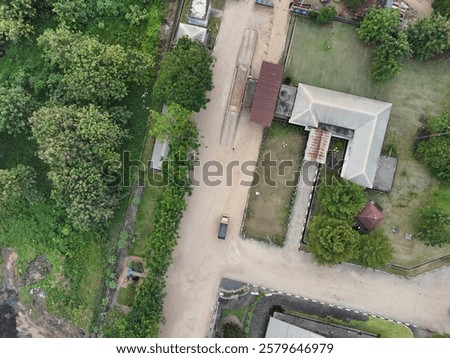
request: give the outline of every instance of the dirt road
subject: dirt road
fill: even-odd
[[[179,241],[173,255],[174,261],[169,270],[164,308],[165,321],[161,328],[161,337],[207,337],[221,277],[226,277],[263,286],[290,293],[317,299],[359,310],[373,313],[440,331],[450,331],[450,268],[438,271],[413,279],[407,279],[350,265],[340,265],[332,267],[319,267],[313,263],[310,256],[291,249],[282,249],[239,238],[239,233],[249,187],[239,183],[252,178],[244,171],[235,166],[228,170],[231,174],[232,186],[223,185],[213,186],[201,182],[188,199],[188,207],[181,224]],[[286,28],[287,16],[282,20],[289,0],[276,1],[274,10],[257,6],[250,0],[240,1],[229,0],[226,4],[220,31],[214,54],[217,59],[214,69],[215,89],[210,93],[211,103],[196,118],[203,144],[200,153],[200,161],[216,160],[225,165],[234,161],[256,161],[262,136],[262,127],[248,121],[248,113],[242,113],[232,150],[224,148],[218,144],[238,50],[244,29],[248,27],[258,30],[258,42],[253,63],[253,75],[257,77],[262,59],[276,61],[280,58],[283,45],[279,44]],[[219,220],[223,213],[230,215],[228,237],[225,241],[216,239]],[[198,167],[194,173],[196,178],[201,178],[202,172]]]

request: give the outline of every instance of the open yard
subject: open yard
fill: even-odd
[[[293,84],[303,83],[393,103],[393,107],[384,144],[384,154],[396,156],[399,161],[392,191],[388,194],[368,193],[370,197],[375,198],[384,210],[385,220],[379,225],[390,238],[394,248],[394,263],[409,267],[434,258],[450,253],[450,247],[430,248],[415,240],[409,241],[404,239],[406,233],[414,233],[414,221],[417,210],[429,200],[437,201],[450,211],[449,190],[448,186],[441,185],[429,175],[425,167],[413,157],[413,140],[424,116],[437,114],[450,105],[450,61],[444,58],[426,62],[407,61],[401,73],[388,83],[383,84],[375,83],[370,79],[371,49],[360,42],[353,26],[336,22],[329,26],[318,26],[315,22],[298,17],[294,26],[294,33],[286,64],[286,76],[291,78]],[[395,235],[392,231],[393,224],[400,229]]]
[[[251,190],[244,230],[244,236],[282,246],[284,242],[289,216],[290,206],[294,193],[297,180],[299,167],[302,160],[306,137],[301,129],[278,122],[274,122],[267,132],[263,142],[258,165],[255,175],[254,185]],[[269,160],[276,164],[271,166],[265,165]]]

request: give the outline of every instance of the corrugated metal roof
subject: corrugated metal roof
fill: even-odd
[[[281,86],[284,68],[283,66],[269,62],[263,61],[261,68],[251,111],[250,121],[266,126],[270,126],[271,122],[272,122],[276,107],[278,98],[278,94]]]
[[[312,128],[309,135],[304,159],[308,161],[313,161],[321,164],[325,164],[327,154],[331,139],[331,132],[321,129]]]

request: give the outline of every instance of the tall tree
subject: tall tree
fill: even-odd
[[[55,30],[48,29],[38,38],[38,43],[43,49],[43,55],[50,65],[61,70],[68,94],[67,95],[70,100],[80,104],[93,103],[103,104],[122,99],[128,94],[127,84],[131,82],[142,83],[149,81],[153,61],[147,56],[136,51],[127,51],[119,45],[110,45],[102,43],[96,38],[87,36],[80,33],[73,33],[66,29],[61,27]]]
[[[356,215],[363,207],[366,201],[363,188],[342,178],[331,176],[325,177],[318,189],[317,197],[320,205],[321,214],[334,218],[349,221],[353,220]]]
[[[17,42],[22,38],[31,35],[34,31],[34,26],[31,21],[35,18],[37,13],[36,8],[36,0],[0,0],[0,38],[2,34],[8,41]]]
[[[319,264],[330,265],[350,260],[356,256],[359,239],[359,234],[346,222],[321,215],[314,217],[309,226],[307,239],[308,243],[308,250],[313,254],[314,258]]]
[[[113,189],[108,187],[104,180],[105,175],[118,169],[120,156],[117,150],[124,135],[123,131],[112,121],[109,115],[102,112],[94,106],[84,107],[66,106],[44,107],[34,113],[30,120],[32,125],[32,132],[39,145],[38,156],[50,166],[49,177],[53,185],[52,197],[60,207],[65,209],[75,228],[82,230],[87,230],[93,227],[102,225],[112,217],[116,200]]]
[[[415,57],[420,60],[427,60],[445,52],[450,46],[450,21],[442,16],[438,15],[436,15],[429,17],[420,19],[415,23],[409,26],[407,31],[408,39]]]
[[[16,134],[21,132],[26,128],[28,119],[35,108],[34,102],[30,94],[29,94],[19,85],[8,85],[4,86],[0,86],[0,132],[5,132],[11,134]]]
[[[388,36],[393,36],[395,37],[400,27],[400,21],[398,11],[394,9],[383,8],[379,9],[373,7],[365,16],[357,30],[357,33],[363,42],[373,45],[377,44]]]
[[[403,31],[399,31],[396,35],[386,36],[378,43],[373,55],[371,73],[373,79],[379,82],[385,82],[393,78],[403,67],[402,62],[406,59],[411,57],[411,50],[408,41],[407,36]]]
[[[320,10],[317,17],[317,22],[322,25],[323,25],[331,23],[334,18],[337,14],[336,8],[333,6],[329,6]]]
[[[442,208],[435,206],[427,206],[424,208],[419,210],[417,217],[416,224],[417,238],[425,243],[425,244],[433,246],[441,246],[446,244],[450,244],[450,214]]]
[[[428,135],[428,137],[421,140],[416,147],[416,153],[428,168],[430,172],[440,180],[450,182],[450,134],[450,111],[446,111],[441,116],[431,117],[427,118],[424,129]]]
[[[33,168],[22,165],[18,165],[17,167],[9,169],[0,169],[0,209],[14,213],[23,208],[36,202],[38,195],[35,185],[35,173]]]
[[[177,42],[172,51],[168,53],[161,63],[161,67],[153,89],[153,95],[156,100],[169,104],[176,103],[189,110],[196,112],[205,107],[208,101],[206,97],[206,91],[212,90],[212,74],[211,65],[213,61],[213,57],[207,47],[198,41],[192,40],[187,37],[183,37]]]
[[[433,0],[432,5],[432,7],[435,13],[439,14],[447,18],[450,18],[450,1],[448,0]]]
[[[381,230],[376,230],[366,235],[362,235],[359,241],[359,248],[357,257],[357,261],[361,264],[367,267],[374,267],[372,268],[382,267],[386,266],[392,259],[393,255],[393,248],[385,234]]]

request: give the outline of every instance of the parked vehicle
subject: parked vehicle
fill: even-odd
[[[218,236],[218,238],[224,240],[226,237],[227,230],[228,226],[229,220],[228,216],[224,215],[223,214],[219,225]]]

